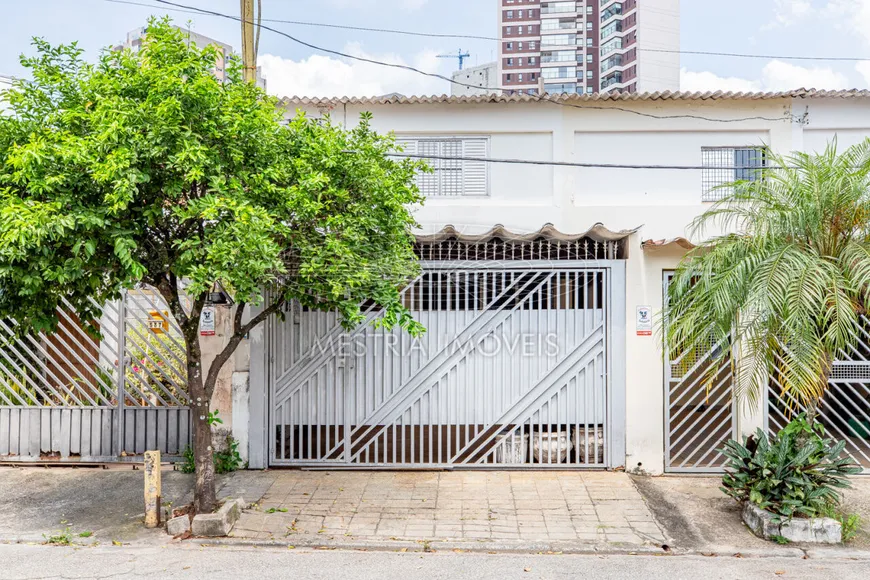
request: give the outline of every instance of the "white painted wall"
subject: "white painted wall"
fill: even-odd
[[[453,103],[334,106],[331,110],[333,117],[352,125],[362,111],[372,111],[374,129],[405,135],[488,135],[491,157],[597,163],[680,165],[700,165],[702,146],[767,145],[777,152],[820,149],[836,135],[842,148],[870,137],[870,99],[780,99],[763,100],[572,102],[575,106],[559,106],[549,103]],[[491,164],[490,197],[469,199],[430,199],[416,214],[424,232],[438,231],[449,223],[466,231],[484,231],[499,223],[517,231],[533,231],[550,222],[564,232],[583,232],[599,221],[612,230],[640,228],[630,239],[626,276],[626,307],[627,447],[626,468],[661,474],[664,464],[664,369],[660,338],[636,336],[634,325],[636,306],[649,304],[657,315],[662,305],[662,271],[675,268],[685,252],[677,246],[641,250],[642,240],[688,236],[687,225],[709,205],[701,201],[701,170],[582,169],[566,167]],[[744,409],[738,421],[742,431],[750,431],[761,422],[761,409]],[[616,110],[616,106],[651,115],[683,118],[658,119]],[[754,118],[735,122],[713,122],[691,117],[723,119]],[[318,117],[330,108],[308,107],[307,112]],[[791,119],[793,114],[803,118],[801,123]]]

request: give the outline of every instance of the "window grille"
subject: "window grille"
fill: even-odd
[[[440,138],[398,139],[405,153],[409,154],[433,157],[423,159],[434,170],[430,173],[420,173],[417,178],[417,184],[423,196],[430,197],[484,196],[489,194],[488,169],[486,162],[460,159],[442,159],[434,157],[465,158],[488,158],[489,140],[485,137],[467,138]]]
[[[437,242],[416,243],[415,252],[420,260],[431,261],[513,261],[546,260],[550,261],[581,260],[626,259],[626,240],[602,242],[588,238],[571,241],[552,240],[543,238],[531,241],[526,241],[494,238],[484,242],[465,242],[452,238]]]
[[[702,201],[718,201],[732,194],[734,188],[722,186],[741,180],[754,181],[762,178],[760,169],[766,166],[765,148],[704,147],[702,151]]]
[[[599,309],[604,308],[605,294],[604,277],[600,271],[569,271],[556,273],[531,271],[443,271],[427,272],[418,280],[403,291],[403,302],[405,307],[413,311],[463,311],[486,310],[544,310]]]

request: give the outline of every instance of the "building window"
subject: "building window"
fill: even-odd
[[[514,63],[513,58],[507,58],[507,66],[513,66]]]
[[[594,91],[592,86],[587,86],[586,89],[586,93],[589,94],[593,94]]]
[[[519,73],[518,76],[518,82],[521,83],[523,82],[523,73]]]
[[[586,62],[588,63],[592,63],[593,61],[593,55],[590,53],[586,55]]]
[[[587,31],[591,31],[593,27],[593,25],[591,21],[587,21],[586,24],[586,29]]]
[[[506,82],[511,82],[512,80],[512,75],[510,74],[506,74]]]
[[[524,10],[519,10],[518,13],[518,17],[519,19],[523,19],[524,17]]]
[[[586,40],[586,46],[588,47],[592,47],[593,45],[593,40],[591,37],[587,37]]]
[[[512,33],[512,28],[511,26],[507,26],[506,28],[505,26],[505,34],[507,35],[511,35]]]
[[[724,198],[733,193],[733,187],[722,187],[737,181],[755,181],[760,179],[762,174],[761,169],[766,166],[766,150],[762,147],[703,147],[702,152],[702,201],[716,201]]]
[[[400,137],[396,140],[404,148],[404,153],[423,156],[430,155],[438,158],[424,159],[433,170],[433,173],[419,173],[416,180],[421,193],[427,197],[485,196],[489,194],[489,171],[486,162],[454,159],[460,157],[487,158],[489,153],[489,137],[466,137],[404,138]]]
[[[506,45],[506,50],[511,51],[509,50],[513,50],[513,43],[511,42],[507,42]]]
[[[518,42],[518,50],[522,51],[523,49],[523,42]]]
[[[593,71],[591,70],[587,70],[586,73],[586,78],[588,79],[592,79],[593,77]]]
[[[534,73],[530,73],[530,78],[532,81],[536,80],[536,73],[532,72]]]
[[[528,57],[527,62],[528,60],[528,65],[533,66],[534,66],[536,62],[536,58],[534,57]]]
[[[527,28],[527,32],[528,34],[532,34],[533,32],[533,25],[528,25]]]
[[[506,17],[509,19],[513,19],[514,17],[514,12],[513,10],[510,10],[506,11]]]
[[[586,13],[587,15],[591,15],[593,12],[593,8],[591,5],[587,5],[586,8]]]

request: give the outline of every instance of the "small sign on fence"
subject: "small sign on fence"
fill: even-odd
[[[211,336],[215,335],[215,310],[214,306],[204,306],[201,314],[200,333],[201,336]]]
[[[167,311],[149,310],[148,328],[155,334],[163,334],[169,331],[169,324],[168,320],[169,314]]]

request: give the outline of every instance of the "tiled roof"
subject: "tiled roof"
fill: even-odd
[[[536,95],[518,94],[502,95],[450,96],[446,95],[420,96],[407,96],[396,94],[374,97],[341,97],[325,98],[292,96],[281,99],[283,105],[295,105],[332,106],[345,104],[358,105],[415,104],[457,104],[461,103],[472,104],[496,103],[535,102],[581,103],[592,102],[672,101],[767,100],[798,98],[838,98],[843,99],[870,98],[870,90],[861,90],[857,89],[842,90],[797,89],[792,91],[776,92],[669,92],[628,93],[618,92],[587,94]]]

